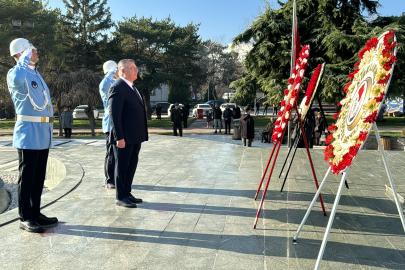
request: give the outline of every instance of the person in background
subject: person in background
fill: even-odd
[[[318,112],[315,121],[315,127],[314,131],[315,145],[319,146],[323,144],[322,143],[320,139],[322,134],[324,131],[326,127],[325,123],[325,119],[322,117],[321,112]]]
[[[68,107],[66,106],[64,109],[64,110],[61,115],[60,124],[61,124],[63,129],[64,129],[65,138],[70,138],[72,133],[73,117],[72,112],[70,112]]]
[[[182,110],[179,106],[179,103],[176,102],[173,109],[173,107],[172,106],[171,113],[171,122],[173,126],[174,137],[175,136],[177,136],[177,129],[179,130],[179,134],[181,138],[182,136],[182,123],[183,115]]]
[[[244,108],[245,114],[241,117],[240,122],[239,128],[240,132],[244,147],[245,146],[251,147],[251,146],[254,141],[255,130],[254,132],[254,120],[250,115],[252,109],[249,105]]]
[[[162,107],[160,103],[158,103],[155,110],[156,110],[156,112],[157,120],[161,120],[162,119],[161,116]]]
[[[273,101],[273,115],[277,115],[278,111],[277,113],[278,109],[278,103],[275,101]]]
[[[235,106],[233,110],[233,119],[240,119],[241,115],[241,113],[240,109],[236,103]]]
[[[183,105],[182,112],[183,117],[182,115],[183,127],[186,128],[187,128],[188,119],[189,109],[187,109],[187,105],[189,107],[185,102],[185,105]]]
[[[275,118],[271,117],[273,118],[270,118],[270,122],[267,124],[266,129],[262,134],[262,135],[267,136],[268,134],[268,137],[266,137],[266,141],[264,142],[268,142],[267,138],[271,138],[272,136],[273,130],[275,126]]]
[[[312,110],[310,110],[307,115],[304,126],[305,134],[308,143],[308,147],[310,148],[313,148],[313,134],[315,125],[314,114]]]
[[[256,103],[256,108],[255,115],[258,115],[259,113],[260,106],[260,102],[258,99]]]
[[[264,106],[264,108],[263,115],[267,115],[268,106],[267,102]]]
[[[224,110],[223,114],[225,125],[225,134],[228,134],[228,130],[230,135],[231,134],[231,130],[230,132],[231,126],[231,122],[233,113],[232,112],[229,106],[230,105],[226,105],[226,109]]]
[[[211,109],[206,112],[207,124],[207,128],[210,128],[211,127],[212,115],[212,109]]]
[[[186,102],[184,102],[184,106],[182,107],[185,107],[187,112],[187,115],[186,116],[188,121],[190,109],[190,105]]]
[[[217,129],[219,128],[219,132],[221,135],[221,128],[222,112],[220,108],[219,107],[218,103],[215,103],[215,106],[213,110],[213,116],[215,128],[215,132],[213,133],[217,133]]]
[[[110,130],[111,126],[110,117],[110,110],[108,98],[108,92],[110,88],[113,84],[119,77],[118,70],[118,64],[112,60],[108,60],[103,65],[103,70],[105,75],[104,79],[100,83],[99,88],[99,92],[103,101],[104,113],[102,124],[103,128],[103,133],[105,134],[106,144],[106,153],[104,162],[104,166],[105,182],[104,187],[108,189],[115,189],[114,177],[115,169],[115,165],[114,150],[110,140]]]

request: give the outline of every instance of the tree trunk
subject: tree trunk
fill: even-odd
[[[61,121],[61,110],[62,108],[60,100],[59,100],[56,105],[57,105],[58,112],[58,116],[59,126],[58,136],[63,136],[62,126]]]
[[[147,120],[151,120],[151,115],[152,115],[150,103],[150,96],[149,89],[143,89],[143,94],[142,92],[144,99],[146,112]]]

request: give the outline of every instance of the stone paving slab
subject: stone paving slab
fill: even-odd
[[[142,145],[139,164],[133,185],[133,194],[145,201],[134,210],[115,206],[115,191],[102,189],[104,147],[85,144],[50,150],[52,154],[62,151],[67,163],[75,161],[83,168],[84,174],[81,184],[73,191],[63,198],[43,209],[44,214],[58,217],[62,224],[42,235],[32,234],[19,230],[17,222],[0,227],[0,269],[313,269],[328,219],[324,217],[319,202],[315,206],[295,245],[291,241],[315,192],[315,188],[305,151],[299,149],[283,193],[279,192],[283,179],[277,179],[283,160],[287,153],[286,148],[281,150],[269,188],[257,229],[252,228],[259,201],[252,200],[272,149],[255,147],[249,148],[222,142],[168,136],[150,135],[150,141]],[[332,228],[321,269],[405,269],[405,235],[394,203],[385,193],[385,186],[388,182],[379,151],[361,151],[355,160],[347,179],[350,189],[344,189],[336,219]],[[387,152],[399,192],[404,197],[405,183],[401,173],[405,164],[403,152]],[[333,204],[340,177],[330,176],[322,193],[328,215]],[[319,182],[327,171],[327,164],[323,160],[322,150],[311,150]]]

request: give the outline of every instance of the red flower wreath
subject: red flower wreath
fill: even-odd
[[[309,45],[305,45],[300,52],[300,56],[297,60],[290,79],[288,89],[284,93],[285,97],[282,103],[281,109],[278,114],[279,117],[275,123],[275,127],[273,131],[272,140],[273,144],[279,142],[282,140],[282,135],[284,132],[286,127],[292,111],[296,106],[299,96],[299,91],[302,81],[307,65],[310,53],[310,49]],[[290,90],[292,95],[288,98]]]

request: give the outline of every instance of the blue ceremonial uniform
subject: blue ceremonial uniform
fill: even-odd
[[[53,110],[48,87],[36,68],[32,70],[28,65],[31,59],[27,56],[24,58],[20,58],[16,65],[8,73],[7,78],[8,88],[15,107],[17,115],[47,117],[53,117]],[[20,149],[31,149],[36,150],[49,149],[52,145],[53,123],[44,123],[21,121],[16,121],[14,130],[13,143],[13,147]]]
[[[99,88],[100,94],[103,102],[104,110],[109,110],[108,93],[109,89],[111,86],[115,81],[113,78],[115,74],[115,69],[111,71],[110,71],[106,74],[104,79],[100,82]],[[102,125],[103,127],[103,132],[106,133],[110,132],[110,126],[111,126],[109,113],[104,113]]]

